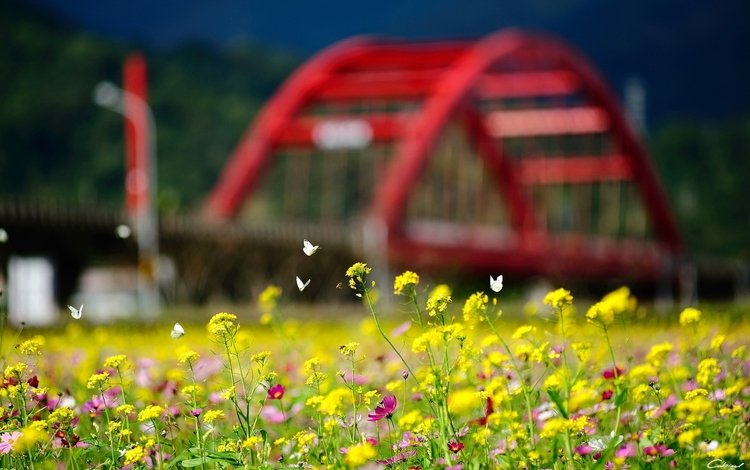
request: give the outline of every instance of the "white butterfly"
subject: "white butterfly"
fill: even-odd
[[[303,283],[303,282],[297,275],[296,280],[297,286],[300,292],[302,292],[307,286],[310,282],[312,280],[308,280],[308,281]]]
[[[175,323],[175,324],[170,334],[170,335],[173,339],[177,339],[179,338],[185,334],[185,330],[184,329],[179,323]]]
[[[71,316],[75,319],[80,319],[82,315],[83,307],[83,303],[78,310],[76,308],[69,305],[68,307],[71,313]]]
[[[499,275],[495,280],[490,274],[490,288],[496,293],[501,291],[503,287],[503,275]]]
[[[319,249],[319,245],[313,245],[309,240],[305,239],[303,241],[303,251],[307,256],[311,256]]]

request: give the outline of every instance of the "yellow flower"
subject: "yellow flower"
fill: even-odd
[[[4,371],[4,377],[16,376],[20,376],[27,368],[27,364],[21,362],[11,366],[7,366]]]
[[[472,327],[477,323],[484,320],[488,303],[488,296],[482,292],[476,292],[467,299],[462,310],[464,320]]]
[[[271,353],[270,351],[262,351],[251,356],[251,360],[261,366],[264,366],[268,358],[270,357]]]
[[[693,324],[699,324],[701,317],[701,311],[697,309],[690,307],[686,307],[680,314],[679,321],[681,325],[685,326]]]
[[[294,440],[296,440],[299,448],[303,449],[308,447],[313,444],[317,436],[313,433],[309,431],[301,431],[294,435]]]
[[[41,355],[40,347],[42,343],[36,339],[31,339],[26,341],[25,341],[18,346],[19,353],[23,355]]]
[[[698,371],[696,378],[699,384],[703,386],[708,386],[712,383],[714,379],[721,371],[721,370],[716,359],[712,358],[708,358],[701,361],[698,366]]]
[[[104,362],[104,367],[107,368],[118,369],[125,363],[126,359],[126,355],[117,355],[108,357]]]
[[[236,333],[239,327],[235,322],[237,317],[233,314],[225,312],[221,312],[216,314],[211,318],[207,327],[209,333],[218,339],[226,340],[227,339]]]
[[[399,295],[406,295],[410,294],[415,287],[419,284],[419,276],[415,273],[411,271],[407,271],[397,276],[394,280],[394,294]]]
[[[516,329],[516,330],[512,336],[513,339],[524,339],[537,330],[534,326],[527,325],[523,325]]]
[[[586,315],[587,318],[592,321],[597,321],[604,325],[608,325],[612,323],[614,319],[615,312],[611,305],[605,302],[601,301],[591,306],[587,312]]]
[[[282,289],[275,285],[269,285],[263,290],[259,296],[258,300],[258,304],[261,311],[265,313],[268,313],[274,310],[278,305],[279,300],[282,294]]]
[[[350,342],[348,343],[343,345],[339,347],[339,352],[340,350],[341,354],[347,357],[353,357],[356,352],[357,348],[361,345],[359,343],[355,342]]]
[[[143,410],[138,413],[137,420],[140,422],[157,419],[161,416],[165,409],[160,406],[156,405],[149,405]]]
[[[412,430],[419,423],[423,420],[423,418],[419,410],[411,410],[401,416],[398,420],[398,427],[408,430]]]
[[[590,357],[591,351],[591,346],[592,346],[590,342],[578,342],[570,344],[575,353],[577,358],[580,363],[584,363],[588,361]]]
[[[263,439],[259,436],[251,436],[247,438],[242,442],[241,447],[245,449],[250,449],[255,447],[263,442]]]
[[[367,276],[371,272],[371,268],[365,263],[357,262],[347,269],[345,275],[350,278],[349,283],[350,288],[355,290],[366,287],[365,285]]]
[[[133,465],[138,463],[143,460],[146,456],[146,452],[143,446],[140,445],[126,451],[124,455],[125,457],[125,465]]]
[[[711,340],[710,347],[712,349],[718,351],[724,343],[726,339],[726,336],[721,334],[716,336]]]
[[[216,420],[219,419],[223,419],[225,416],[223,410],[210,410],[206,412],[205,412],[203,416],[203,421],[206,423],[210,424]]]
[[[442,315],[447,309],[448,305],[452,302],[450,287],[444,284],[441,284],[435,287],[428,297],[426,304],[426,310],[429,316],[434,317],[438,315]]]
[[[359,467],[373,459],[378,455],[374,447],[368,443],[360,443],[353,446],[349,447],[344,458],[345,464],[350,467]]]
[[[559,288],[546,294],[543,300],[543,304],[549,305],[555,308],[560,309],[568,305],[571,305],[573,301],[573,298],[571,294],[567,289]]]
[[[329,392],[323,399],[318,406],[318,411],[329,416],[334,416],[339,414],[344,403],[344,400],[351,397],[351,391],[345,388],[339,387]]]
[[[678,442],[681,447],[685,447],[692,444],[696,438],[700,437],[702,431],[698,428],[689,429],[684,431],[680,433],[677,437]]]
[[[119,406],[115,409],[117,415],[128,415],[132,414],[135,410],[135,406],[128,404],[124,404]]]
[[[87,389],[97,389],[102,390],[108,387],[109,383],[109,379],[110,375],[109,372],[104,372],[100,373],[91,375],[87,382]]]
[[[48,424],[63,423],[71,423],[75,416],[75,413],[73,409],[65,407],[58,407],[50,414],[47,420]]]
[[[197,352],[190,350],[184,352],[179,356],[178,363],[181,364],[185,364],[187,363],[191,365],[195,363],[199,359],[200,355]]]
[[[217,446],[217,452],[239,452],[239,443],[237,440],[233,440],[227,439]]]
[[[486,427],[482,427],[475,431],[472,438],[476,444],[482,445],[486,445],[487,441],[491,434],[490,428]]]
[[[669,341],[664,343],[656,344],[652,346],[649,352],[646,357],[646,361],[653,366],[657,368],[661,367],[669,352],[672,352],[673,346]]]

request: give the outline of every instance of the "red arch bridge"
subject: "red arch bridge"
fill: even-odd
[[[184,294],[201,301],[222,286],[232,294],[278,279],[292,291],[294,272],[305,272],[325,280],[310,288],[315,294],[336,285],[348,263],[360,259],[395,269],[435,270],[587,280],[618,279],[628,283],[674,281],[675,264],[683,254],[680,235],[654,168],[613,94],[590,64],[572,48],[550,37],[508,29],[476,41],[411,43],[370,38],[351,38],[322,51],[299,68],[270,99],[240,141],[207,201],[200,218],[161,219],[160,247],[175,259]],[[321,252],[309,260],[301,252],[302,237],[324,246]],[[113,220],[101,225],[111,237]]]

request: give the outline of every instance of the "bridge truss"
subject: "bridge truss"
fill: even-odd
[[[443,267],[533,275],[657,279],[681,251],[681,239],[662,188],[646,152],[634,134],[614,96],[592,67],[573,49],[554,38],[507,29],[474,42],[408,43],[356,37],[328,48],[300,67],[270,100],[242,138],[205,206],[210,218],[297,222],[364,229],[364,240],[377,239],[391,263],[411,267]]]

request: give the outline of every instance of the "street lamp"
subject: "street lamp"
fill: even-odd
[[[155,207],[155,199],[157,183],[156,150],[156,127],[153,114],[147,102],[136,94],[120,88],[108,81],[101,81],[95,88],[93,94],[94,103],[122,115],[135,128],[135,143],[136,161],[146,164],[128,166],[126,173],[126,191],[140,195],[140,203],[130,210],[135,228],[138,253],[138,267],[137,286],[139,307],[142,313],[151,318],[155,317],[159,312],[160,302],[158,287],[158,261],[159,257],[158,232],[158,217]]]

